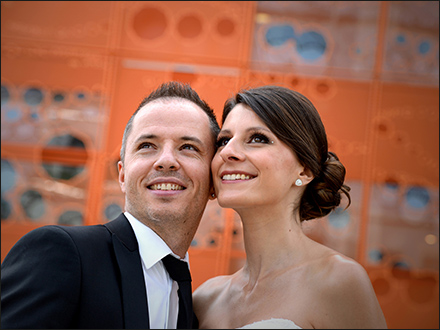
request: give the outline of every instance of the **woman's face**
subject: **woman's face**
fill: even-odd
[[[276,137],[256,114],[248,107],[242,104],[238,104],[231,111],[225,121],[218,137],[218,150],[214,157],[211,165],[214,185],[219,204],[223,207],[238,209],[250,207],[254,208],[263,205],[274,205],[285,202],[289,206],[298,190],[294,183],[304,169],[297,159],[293,151],[284,143]]]

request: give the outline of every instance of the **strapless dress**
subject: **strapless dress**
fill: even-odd
[[[296,325],[293,321],[285,319],[277,318],[271,318],[271,319],[259,321],[249,324],[239,328],[237,329],[302,329],[302,328]]]

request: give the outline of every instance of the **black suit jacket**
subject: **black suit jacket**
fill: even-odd
[[[104,225],[82,226],[71,227],[51,225],[38,228],[23,236],[9,252],[1,266],[1,328],[136,328],[145,329],[149,328],[149,320],[145,284],[137,241],[131,226],[122,213],[118,218]]]

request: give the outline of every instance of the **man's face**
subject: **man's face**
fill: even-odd
[[[142,222],[151,226],[178,225],[188,221],[192,224],[198,225],[208,199],[211,185],[210,172],[210,165],[214,152],[214,139],[211,134],[209,119],[206,113],[195,104],[187,100],[179,98],[172,98],[167,100],[159,99],[145,105],[137,114],[133,122],[132,130],[127,139],[126,146],[125,163],[118,162],[120,187],[125,195],[125,209]]]

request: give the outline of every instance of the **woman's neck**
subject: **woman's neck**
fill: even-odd
[[[273,273],[286,268],[286,266],[292,265],[296,262],[299,262],[304,250],[304,242],[308,240],[307,236],[303,233],[299,219],[299,215],[293,216],[291,212],[278,212],[274,209],[270,210],[266,208],[262,211],[257,209],[237,210],[242,220],[243,226],[244,243],[246,254],[246,263],[244,267],[244,272],[249,274],[249,282],[255,282]]]

